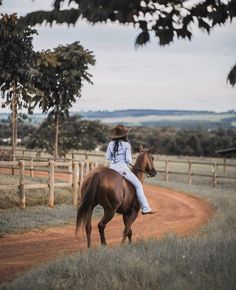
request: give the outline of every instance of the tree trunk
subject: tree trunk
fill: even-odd
[[[55,159],[58,158],[58,143],[59,127],[59,115],[58,111],[56,111],[55,116],[55,132],[54,147],[54,157]]]
[[[17,103],[16,86],[16,82],[14,82],[13,85],[13,92],[11,108],[12,112],[11,124],[12,126],[12,154],[13,160],[16,153],[17,141]]]

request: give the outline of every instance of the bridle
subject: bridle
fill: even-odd
[[[153,166],[152,169],[149,171],[144,170],[135,166],[136,165],[132,165],[131,162],[129,165],[134,169],[140,172],[145,173],[151,176],[151,175],[154,170]],[[147,156],[151,164],[153,164],[153,161],[151,156],[149,156],[151,155],[147,153]]]

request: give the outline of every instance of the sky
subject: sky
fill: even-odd
[[[230,110],[236,110],[236,88],[232,88],[226,81],[227,75],[236,61],[236,21],[214,29],[209,35],[192,26],[193,36],[192,41],[175,39],[174,43],[164,47],[159,46],[157,38],[152,38],[151,43],[143,47],[135,48],[135,39],[139,32],[132,27],[115,24],[97,24],[93,26],[83,21],[79,21],[75,26],[55,25],[51,28],[45,25],[36,26],[38,33],[33,42],[35,50],[51,49],[61,44],[69,44],[75,41],[79,41],[86,48],[94,52],[97,64],[89,70],[92,75],[93,85],[85,84],[82,89],[82,96],[74,105],[71,110],[73,111],[135,109],[161,109],[166,110],[170,109],[187,110],[209,110],[219,112]],[[0,13],[10,13],[17,12],[20,16],[36,10],[50,10],[53,1],[47,0],[3,0],[3,4],[0,8]]]

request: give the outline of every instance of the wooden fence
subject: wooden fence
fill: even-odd
[[[16,160],[25,160],[31,158],[38,161],[43,160],[45,161],[49,159],[54,159],[53,155],[49,154],[46,150],[41,150],[17,148],[16,151],[15,155],[11,155],[11,148],[9,147],[4,146],[0,146],[0,151],[4,152],[3,157],[6,157],[5,156],[13,161]],[[104,154],[102,153],[95,152],[79,151],[70,151],[62,157],[57,158],[57,161],[66,161],[78,159],[80,158],[78,157],[82,157],[87,160],[90,157],[97,157],[104,158]],[[1,152],[0,153],[0,158],[1,156]],[[6,160],[9,161],[11,160]]]
[[[39,156],[39,152],[35,154],[35,151],[30,151],[31,155],[15,155],[15,161],[0,161],[0,168],[7,167],[12,170],[12,174],[19,173],[19,182],[18,186],[20,197],[20,206],[25,208],[25,189],[44,188],[49,190],[49,206],[53,206],[54,202],[54,191],[55,187],[73,187],[73,204],[77,204],[78,193],[84,177],[91,169],[98,165],[98,161],[95,162],[94,159],[100,158],[99,161],[100,164],[106,165],[105,156],[104,154],[76,152],[71,153],[71,158],[66,158],[58,160],[52,160],[52,156],[47,157],[43,156]],[[192,184],[194,176],[199,177],[210,178],[213,187],[217,186],[218,182],[223,180],[236,182],[236,163],[234,159],[230,161],[221,158],[200,160],[200,158],[168,158],[158,155],[155,158],[155,164],[158,172],[164,175],[164,180],[169,183],[171,175],[186,176],[186,180],[188,184]],[[44,184],[25,184],[24,177],[27,170],[32,178],[35,170],[46,171],[48,172],[48,182]],[[60,168],[68,168],[67,171],[60,171],[69,176],[69,182],[65,183],[55,183],[55,172],[58,173]],[[13,188],[13,186],[0,186],[0,189],[6,189]],[[80,160],[75,160],[76,156],[81,156]],[[23,160],[16,161],[19,157]],[[92,162],[89,158],[93,158]]]
[[[21,208],[25,208],[26,201],[25,190],[30,189],[49,189],[49,198],[48,205],[53,208],[54,204],[54,195],[55,187],[60,187],[64,188],[71,187],[73,188],[73,205],[77,205],[78,195],[85,175],[94,168],[98,166],[98,162],[80,162],[76,161],[68,162],[56,162],[52,160],[48,162],[29,162],[22,160],[17,162],[0,161],[0,168],[13,168],[18,171],[19,177],[19,181],[18,186],[14,185],[0,185],[0,190],[13,189],[18,188],[20,201],[19,203]],[[48,172],[48,181],[44,184],[25,184],[25,176],[27,172],[32,178],[36,169],[41,172],[45,171]],[[60,178],[56,176],[60,173],[68,177],[68,182],[55,182],[55,176],[58,180]],[[57,170],[62,167],[62,168],[67,167],[68,169],[67,171]]]
[[[236,164],[232,163],[230,164],[223,161],[211,161],[213,162],[205,161],[200,161],[194,160],[189,158],[184,160],[166,159],[159,159],[156,162],[158,172],[164,174],[164,178],[166,182],[169,182],[170,175],[185,175],[187,178],[188,184],[192,185],[193,176],[200,177],[204,177],[212,179],[212,187],[216,187],[219,180],[227,179],[236,181]],[[170,164],[176,164],[175,168],[176,167],[180,167],[180,165],[185,165],[187,169],[186,171],[174,170],[170,170]],[[197,166],[201,166],[201,170],[197,170]],[[202,167],[206,167],[205,171]],[[162,162],[162,166],[160,166],[161,164]],[[227,170],[227,175],[226,173]]]

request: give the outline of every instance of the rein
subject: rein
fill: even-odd
[[[130,163],[129,165],[134,169],[135,169],[140,172],[148,174],[151,174],[152,171],[147,171],[140,168],[138,168],[134,165],[133,165]],[[147,155],[149,159],[151,158],[149,157],[151,156]]]
[[[135,170],[145,173],[149,173],[146,171],[136,167],[130,163],[129,165],[134,169],[137,169]]]

